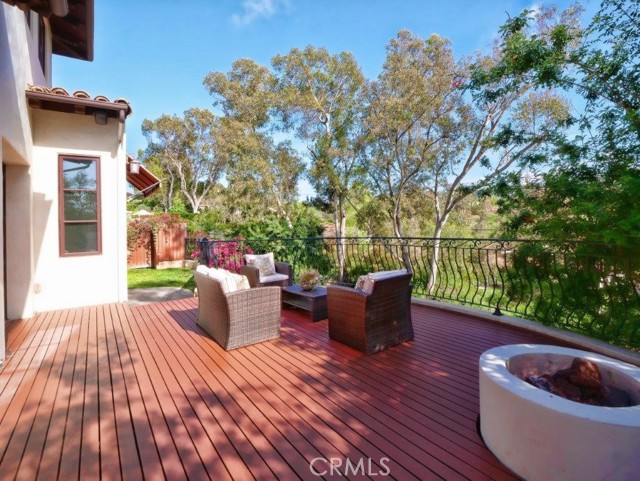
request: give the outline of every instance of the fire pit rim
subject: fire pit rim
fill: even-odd
[[[640,385],[640,368],[625,362],[587,351],[551,345],[535,344],[512,344],[497,347],[484,352],[480,358],[480,369],[498,385],[521,398],[569,415],[592,419],[597,422],[629,426],[640,427],[640,405],[625,407],[613,407],[596,406],[574,402],[533,386],[510,372],[508,368],[508,360],[518,355],[529,354],[550,354],[584,358],[601,365],[617,370],[630,377]]]

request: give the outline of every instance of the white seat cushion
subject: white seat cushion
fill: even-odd
[[[272,275],[264,276],[260,276],[259,281],[260,279],[260,283],[267,283],[279,281],[283,281],[288,279],[288,276],[284,274],[277,273]]]
[[[196,271],[205,275],[208,275],[209,271],[209,267],[206,266],[202,264],[201,264],[196,267]]]

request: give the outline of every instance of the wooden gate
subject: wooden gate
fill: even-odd
[[[172,224],[157,233],[154,245],[155,249],[155,263],[156,265],[162,262],[167,262],[180,261],[184,260],[185,256],[186,224]]]
[[[151,250],[141,243],[136,246],[136,247],[129,255],[127,264],[128,268],[145,268],[152,267],[152,254]]]
[[[155,239],[151,239],[149,243],[141,242],[131,253],[128,258],[128,268],[144,268],[152,267],[156,268],[169,267],[180,267],[185,257],[186,228],[186,224],[174,224],[166,227],[155,234]],[[148,249],[145,244],[150,244],[152,249]]]

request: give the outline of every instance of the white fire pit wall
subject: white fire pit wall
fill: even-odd
[[[613,408],[588,405],[573,402],[532,386],[516,376],[524,374],[539,375],[568,367],[575,356],[597,363],[604,382],[626,390],[636,403],[640,403],[640,368],[603,356],[579,350],[543,345],[508,345],[489,350],[481,355],[479,372],[481,433],[488,448],[509,468],[527,481],[573,480],[578,481],[628,481],[640,479],[640,406]]]

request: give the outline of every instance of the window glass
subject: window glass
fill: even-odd
[[[61,255],[94,254],[100,253],[101,249],[99,162],[98,158],[85,158],[69,156],[61,156],[59,160],[60,164],[60,220],[61,244],[60,249]]]
[[[65,191],[64,196],[64,221],[77,220],[97,220],[97,193],[85,191],[78,192],[70,191]]]
[[[95,160],[77,159],[63,159],[64,189],[96,189],[96,164]]]
[[[77,224],[65,224],[65,244],[66,252],[69,253],[96,252],[98,249],[97,223],[85,224]]]

